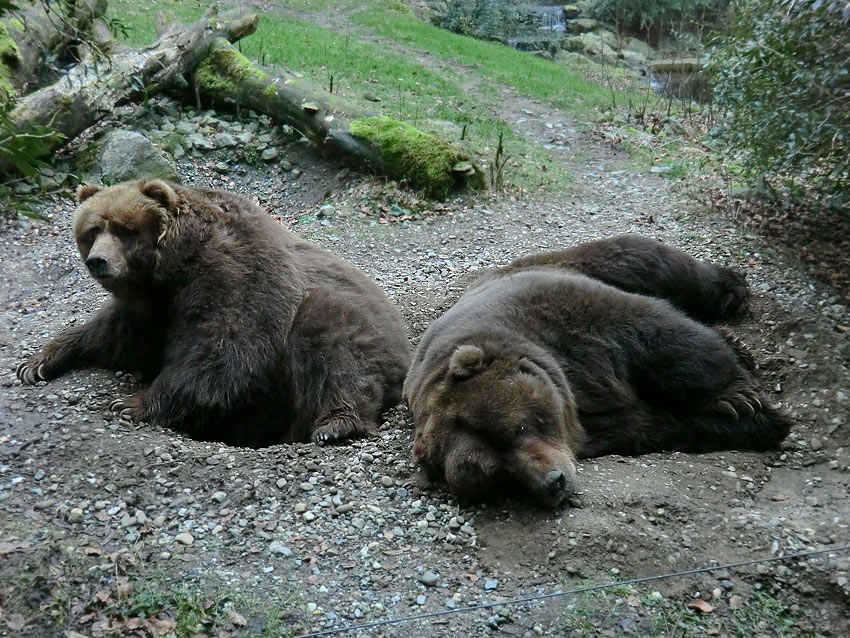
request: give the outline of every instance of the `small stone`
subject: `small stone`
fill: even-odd
[[[69,511],[68,518],[68,522],[74,524],[82,522],[84,514],[83,510],[79,508],[73,508]]]
[[[384,487],[388,488],[393,486],[394,482],[392,478],[388,476],[382,476],[380,480],[381,485]]]
[[[457,606],[456,602],[451,598],[447,598],[445,601],[445,606],[450,609],[455,609]]]
[[[191,546],[194,542],[194,537],[190,534],[185,532],[175,535],[175,541],[179,544],[186,546]]]
[[[428,570],[417,576],[417,580],[421,583],[427,587],[435,587],[438,581],[438,576],[432,571]]]
[[[34,480],[39,481],[43,479],[46,473],[43,469],[39,469],[35,472],[34,476]]]
[[[278,541],[273,541],[269,546],[269,550],[271,553],[281,555],[285,557],[291,557],[293,553],[290,549]]]
[[[284,488],[287,484],[287,480],[284,478],[278,478],[276,482],[276,486],[280,489]]]
[[[269,147],[262,151],[261,158],[265,161],[269,162],[275,160],[279,155],[279,150],[275,147]]]
[[[342,504],[335,508],[336,513],[343,514],[351,511],[354,509],[354,505],[350,503]]]
[[[416,604],[421,606],[425,604],[426,602],[426,596],[423,594],[421,594],[416,597]]]
[[[822,442],[818,439],[816,438],[812,438],[809,442],[810,449],[813,451],[817,451],[821,450],[823,446]]]
[[[303,514],[304,521],[305,520],[309,522],[315,520],[316,517],[314,513],[310,511],[308,511]]]
[[[362,529],[365,525],[365,520],[361,518],[357,517],[351,520],[351,522],[352,526],[358,529]]]
[[[307,492],[312,491],[316,488],[315,487],[314,485],[308,482],[302,482],[299,486],[302,491],[306,491]]]
[[[217,492],[213,493],[211,498],[215,501],[219,503],[221,503],[226,500],[227,496],[225,492],[221,491],[215,491]]]
[[[490,591],[498,589],[499,581],[496,579],[488,579],[484,585],[485,590]]]

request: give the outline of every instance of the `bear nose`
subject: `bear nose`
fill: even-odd
[[[541,484],[542,491],[554,494],[564,492],[567,488],[568,480],[564,472],[558,469],[551,469],[544,477]]]
[[[101,277],[107,274],[108,266],[106,259],[98,256],[92,256],[86,259],[85,263],[91,274],[97,277]]]

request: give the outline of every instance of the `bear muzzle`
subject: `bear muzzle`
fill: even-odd
[[[91,256],[86,259],[85,264],[89,271],[95,278],[100,279],[109,277],[111,274],[109,264],[105,258],[98,256]]]

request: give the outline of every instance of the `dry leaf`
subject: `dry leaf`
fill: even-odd
[[[117,579],[117,587],[116,587],[118,598],[121,599],[126,598],[132,591],[133,587],[129,580],[127,576],[119,576]]]
[[[243,626],[247,625],[247,621],[244,616],[232,609],[228,608],[227,613],[229,619],[234,625],[239,626]]]
[[[9,614],[5,621],[6,624],[10,630],[14,632],[18,632],[24,628],[28,624],[26,619],[23,615],[16,613],[12,613],[14,614]]]
[[[165,617],[167,618],[161,618],[149,620],[160,636],[171,632],[175,630],[177,626],[176,619]]]
[[[110,588],[104,588],[95,593],[95,598],[103,604],[107,604],[111,597],[111,593],[112,593]]]
[[[74,631],[70,630],[66,630],[65,633],[65,638],[90,638],[84,634]]]
[[[729,605],[731,609],[738,609],[744,606],[744,600],[742,596],[738,595],[732,595],[729,600]]]
[[[5,541],[0,541],[0,557],[10,553],[24,549],[31,547],[31,543],[24,541],[17,541],[13,542]]]
[[[626,604],[631,607],[640,607],[641,604],[639,599],[634,595],[629,595],[626,599]]]
[[[687,606],[692,609],[694,609],[703,613],[709,613],[713,612],[715,608],[711,604],[701,598],[690,600]]]
[[[85,555],[90,556],[98,556],[102,555],[102,550],[92,547],[87,546],[83,548],[83,550]]]

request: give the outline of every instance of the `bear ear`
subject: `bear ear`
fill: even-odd
[[[177,195],[173,188],[166,182],[162,180],[155,179],[142,182],[140,186],[140,190],[142,194],[158,202],[167,210],[172,210],[176,207],[177,199]]]
[[[76,200],[78,204],[81,203],[96,193],[102,191],[102,187],[95,185],[79,185],[76,195]]]
[[[450,359],[448,372],[450,377],[456,380],[462,380],[470,377],[479,372],[484,366],[484,351],[479,347],[475,345],[461,345],[455,349]]]

